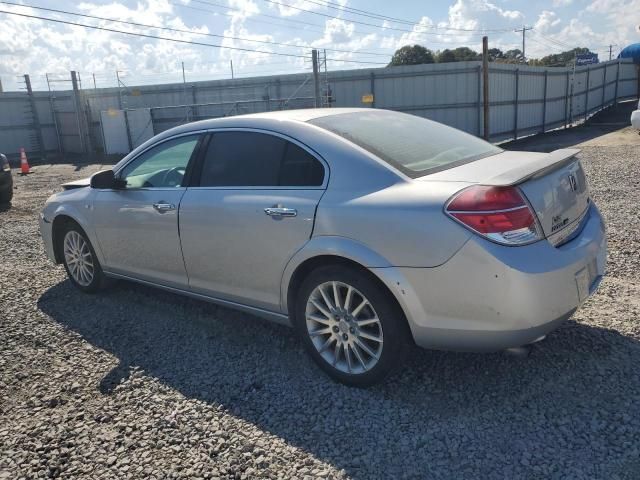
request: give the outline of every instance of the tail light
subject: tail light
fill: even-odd
[[[532,243],[542,238],[541,231],[533,211],[517,187],[473,186],[463,190],[454,196],[446,205],[445,212],[451,217],[476,233],[497,243],[508,245],[522,245]]]

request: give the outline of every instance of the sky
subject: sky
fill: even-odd
[[[539,57],[578,46],[591,48],[604,60],[609,59],[609,45],[613,45],[614,56],[626,45],[640,41],[640,0],[292,0],[11,0],[23,7],[0,2],[0,10],[126,31],[245,50],[178,43],[0,13],[0,79],[6,92],[21,88],[18,77],[28,72],[35,90],[46,90],[45,73],[52,79],[68,79],[70,69],[80,72],[84,88],[97,87],[115,87],[117,70],[126,86],[182,81],[182,67],[187,82],[231,77],[230,61],[236,77],[305,72],[311,71],[310,48],[326,49],[327,70],[383,67],[396,49],[406,44],[420,44],[435,51],[464,45],[480,52],[483,33],[489,36],[489,46],[504,49],[521,48],[522,34],[514,31],[524,25],[533,29],[526,32],[526,57]],[[41,7],[100,17],[107,20],[87,18],[32,8]],[[68,82],[53,82],[53,89],[68,89]],[[147,25],[142,27],[112,21],[117,20]],[[174,28],[171,32],[150,27]]]

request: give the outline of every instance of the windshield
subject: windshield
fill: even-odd
[[[330,115],[310,120],[309,123],[320,127],[339,135],[363,148],[413,178],[446,169],[501,152],[501,149],[483,140],[458,130],[424,118],[392,111],[372,110]]]

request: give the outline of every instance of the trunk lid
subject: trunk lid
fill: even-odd
[[[460,181],[479,184],[500,186],[517,185],[526,197],[535,212],[545,235],[552,244],[557,246],[569,240],[579,231],[590,204],[588,187],[584,171],[579,161],[575,156],[580,151],[576,149],[561,149],[548,154],[533,152],[505,152],[464,165],[423,177],[421,181]]]

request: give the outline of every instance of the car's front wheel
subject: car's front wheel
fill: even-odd
[[[96,292],[106,285],[107,280],[103,272],[94,250],[84,231],[77,225],[73,223],[69,223],[65,227],[62,233],[61,243],[59,247],[62,253],[64,266],[71,281],[78,288],[87,293],[92,293]]]
[[[403,314],[387,290],[365,272],[340,265],[317,268],[301,284],[296,305],[295,323],[307,350],[318,365],[333,379],[352,386],[365,387],[381,381],[400,361],[406,339]]]

